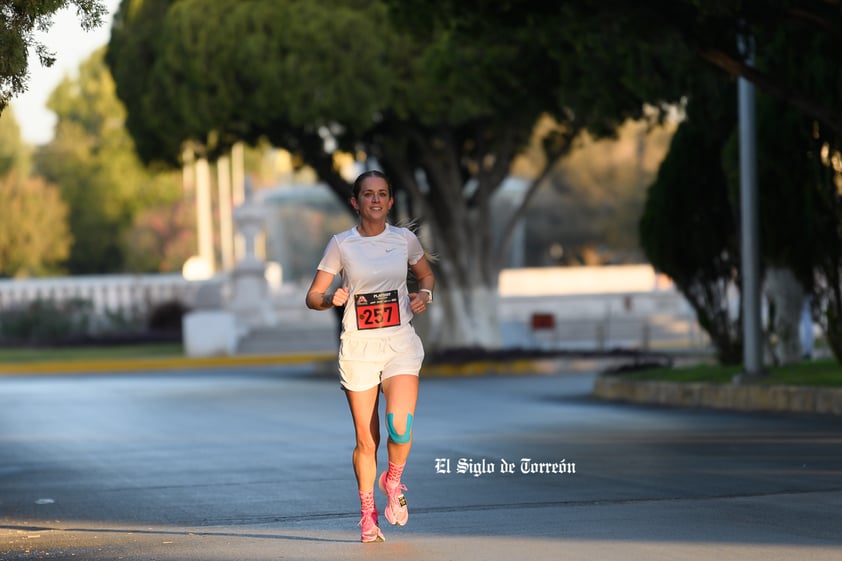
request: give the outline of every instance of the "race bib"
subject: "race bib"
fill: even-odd
[[[364,294],[355,295],[355,306],[357,325],[358,330],[376,329],[386,327],[397,326],[401,324],[397,290]]]

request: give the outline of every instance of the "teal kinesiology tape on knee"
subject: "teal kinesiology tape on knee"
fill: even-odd
[[[411,428],[413,420],[413,414],[407,414],[406,428],[403,434],[398,433],[395,428],[393,423],[394,413],[387,413],[386,420],[387,430],[391,441],[398,444],[409,443],[411,436]]]

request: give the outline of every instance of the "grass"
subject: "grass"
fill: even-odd
[[[31,348],[0,348],[0,364],[44,362],[62,362],[87,360],[128,359],[134,359],[156,357],[183,356],[183,348],[181,343],[150,343],[135,345],[120,345],[96,347]]]
[[[819,359],[795,364],[768,368],[767,375],[751,383],[770,385],[817,386],[826,387],[842,387],[842,365],[834,359]],[[741,366],[725,366],[714,364],[696,364],[691,366],[675,367],[663,367],[623,373],[622,377],[629,380],[682,382],[686,383],[699,382],[721,384],[730,383],[735,375],[741,372]]]

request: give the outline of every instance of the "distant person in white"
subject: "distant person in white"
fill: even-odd
[[[814,330],[811,309],[811,300],[809,295],[805,297],[802,309],[800,323],[800,336],[802,356],[805,360],[809,360],[813,358],[814,344]]]
[[[344,305],[339,355],[340,383],[346,394],[356,433],[353,463],[361,505],[361,541],[366,543],[385,541],[379,526],[373,490],[377,471],[377,456],[381,427],[378,410],[379,392],[384,394],[388,439],[388,467],[377,480],[387,499],[384,515],[390,524],[402,526],[409,520],[401,479],[412,443],[412,426],[418,394],[419,373],[424,356],[423,346],[410,322],[415,314],[424,312],[433,299],[434,276],[421,244],[413,232],[387,223],[388,214],[394,203],[392,189],[385,175],[373,169],[362,174],[355,181],[350,201],[360,217],[357,226],[334,236],[328,244],[306,297],[306,304],[310,309],[325,310]],[[407,286],[408,267],[412,270],[418,282],[418,292],[410,293]],[[341,287],[331,294],[327,293],[336,275],[341,275]]]

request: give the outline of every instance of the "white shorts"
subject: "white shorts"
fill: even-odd
[[[343,335],[340,343],[339,358],[339,370],[341,387],[350,391],[363,391],[379,385],[381,381],[393,376],[406,374],[418,376],[424,357],[423,344],[411,325],[407,324],[395,328],[391,328],[381,337],[354,337],[353,333]]]

